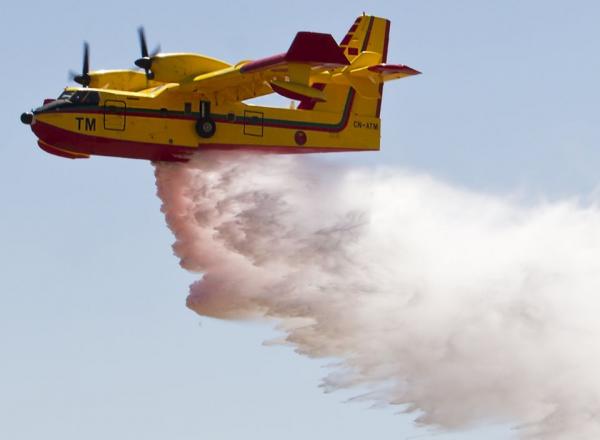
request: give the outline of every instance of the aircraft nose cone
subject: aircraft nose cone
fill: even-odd
[[[33,119],[33,114],[29,112],[25,112],[21,114],[20,119],[23,124],[29,125],[32,123]]]

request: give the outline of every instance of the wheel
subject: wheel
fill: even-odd
[[[216,128],[216,124],[212,119],[208,118],[199,119],[196,123],[196,131],[200,137],[206,138],[210,138],[215,134]]]

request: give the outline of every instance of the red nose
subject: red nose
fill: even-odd
[[[55,101],[55,99],[51,98],[46,98],[45,100],[44,98],[43,105],[46,105]]]

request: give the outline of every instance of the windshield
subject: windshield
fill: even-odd
[[[63,91],[59,96],[57,99],[64,99],[66,100],[70,98],[75,92],[73,91]]]
[[[100,100],[98,92],[92,91],[76,91],[69,99],[72,103],[77,104],[83,104],[98,105]]]
[[[74,104],[81,104],[98,105],[100,101],[100,97],[98,92],[92,91],[81,90],[77,91],[63,91],[57,100],[65,100],[70,102]]]

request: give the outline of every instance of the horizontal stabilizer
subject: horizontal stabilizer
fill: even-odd
[[[352,62],[350,67],[347,68],[352,69],[356,69],[364,67],[369,67],[381,63],[382,55],[378,53],[374,52],[364,51],[359,54]]]
[[[383,57],[380,53],[369,51],[363,51],[353,59],[350,65],[343,68],[327,72],[321,72],[317,74],[312,73],[311,79],[313,83],[335,84],[347,86],[352,86],[361,97],[369,99],[381,99],[381,84],[386,81],[419,74],[422,73],[405,65],[398,65],[381,63]]]
[[[369,71],[381,74],[385,82],[386,81],[392,79],[402,78],[404,77],[421,74],[421,72],[404,65],[379,64],[368,67]]]

